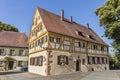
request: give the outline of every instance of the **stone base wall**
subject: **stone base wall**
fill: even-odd
[[[87,62],[87,55],[83,53],[72,53],[61,51],[51,51],[52,58],[49,59],[53,62],[51,63],[50,64],[51,68],[50,73],[50,75],[56,75],[63,74],[67,74],[71,73],[76,72],[76,62],[78,59],[79,57],[80,63],[80,70],[81,72],[96,71],[100,71],[109,70],[109,65],[107,64],[97,64],[93,65],[95,64],[88,65]],[[68,65],[64,64],[66,65],[58,65],[57,60],[58,62],[58,56],[60,55],[64,55],[68,56]],[[83,58],[85,61],[85,63],[83,63]]]

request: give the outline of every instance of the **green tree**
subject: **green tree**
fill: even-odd
[[[109,54],[109,59],[110,69],[120,69],[120,65],[119,58],[116,54]]]
[[[2,30],[7,31],[19,32],[19,30],[13,26],[12,26],[9,24],[7,24],[0,22],[0,31],[4,31]]]
[[[95,13],[99,18],[99,22],[100,26],[101,26],[105,29],[105,33],[104,36],[107,37],[109,38],[107,39],[112,39],[113,40],[112,44],[114,48],[116,48],[119,52],[120,55],[120,0],[106,0],[105,4],[102,6],[96,9]]]

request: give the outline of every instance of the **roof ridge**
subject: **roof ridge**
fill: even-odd
[[[37,9],[40,10],[44,10],[46,12],[52,13],[54,15],[60,18],[61,16],[52,12],[46,10],[37,6]],[[82,27],[87,27],[81,24],[76,22],[77,21],[72,21],[72,23],[74,23]],[[70,20],[64,17],[64,20],[62,21],[66,21],[66,22]],[[70,23],[70,22],[69,21],[69,23]]]

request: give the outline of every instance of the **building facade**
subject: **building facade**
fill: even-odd
[[[9,70],[18,69],[23,66],[28,66],[28,49],[27,42],[28,38],[25,33],[13,32],[7,31],[3,31],[1,32],[0,33],[0,69],[1,71],[5,70],[6,60],[5,61],[6,56],[7,58],[11,58],[7,64],[7,68],[6,69]]]
[[[34,18],[33,20],[29,38],[29,72],[42,75],[44,76],[51,75],[56,75],[61,74],[70,73],[78,71],[86,72],[89,71],[98,71],[109,70],[109,66],[108,51],[108,46],[88,25],[87,27],[77,23],[72,20],[72,17],[69,19],[64,18],[64,13],[63,9],[61,12],[61,16],[55,14],[45,10],[38,7],[37,7],[35,11]]]

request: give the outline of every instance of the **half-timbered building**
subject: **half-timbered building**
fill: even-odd
[[[64,13],[63,9],[61,12],[61,16],[55,14],[45,10],[38,7],[37,7],[35,11],[34,17],[32,23],[32,25],[29,37],[29,72],[38,74],[46,76],[49,75],[54,75],[61,74],[70,73],[78,71],[86,72],[89,71],[100,71],[107,70],[109,69],[108,56],[108,45],[89,27],[89,25],[85,26],[82,25],[77,23],[72,20],[72,17],[69,19],[64,18]]]

